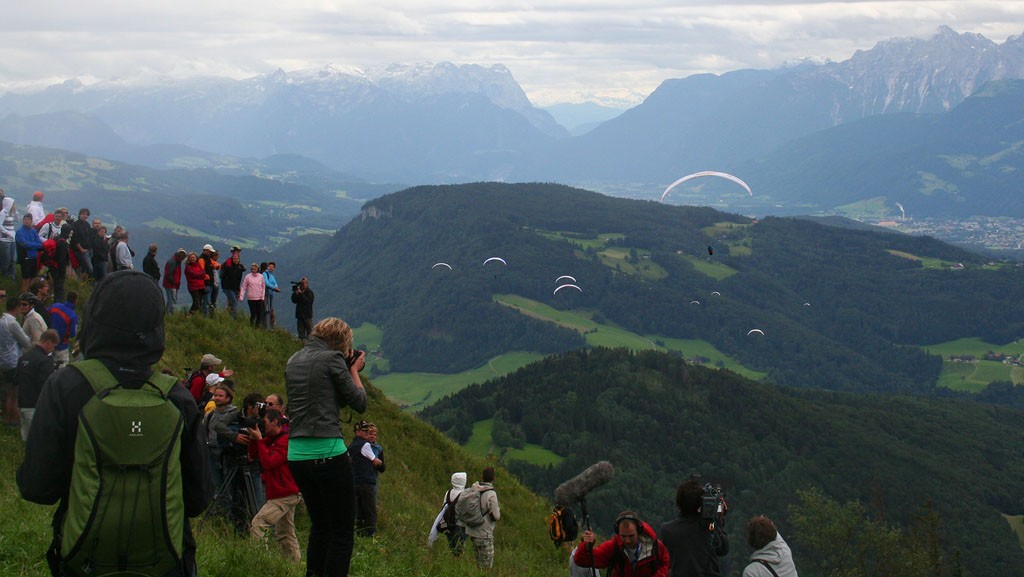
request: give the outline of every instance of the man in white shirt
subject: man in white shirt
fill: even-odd
[[[33,194],[33,200],[26,206],[26,214],[33,216],[32,226],[38,226],[43,221],[46,216],[46,212],[43,206],[42,201],[44,196],[42,191],[35,191]]]

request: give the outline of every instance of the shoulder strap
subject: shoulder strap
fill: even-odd
[[[116,379],[104,365],[98,359],[89,359],[68,364],[76,369],[85,377],[92,387],[94,394],[98,394],[104,391],[115,387],[118,383]]]
[[[108,369],[98,359],[89,359],[68,364],[83,374],[93,388],[94,394],[98,394],[104,391],[118,386],[118,382]],[[172,376],[157,372],[150,376],[146,383],[160,391],[162,395],[166,398],[172,390],[173,386],[177,385],[177,380]]]
[[[759,563],[766,567],[773,577],[779,577],[778,573],[777,573],[769,562],[763,559],[753,559],[752,561]]]

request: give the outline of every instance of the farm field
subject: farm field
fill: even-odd
[[[941,356],[943,360],[943,366],[937,385],[956,390],[974,392],[980,391],[993,381],[1010,381],[1016,384],[1024,383],[1024,368],[995,361],[980,360],[988,352],[995,352],[1013,356],[1024,354],[1024,343],[1017,341],[1004,345],[991,344],[976,338],[966,338],[920,347],[930,353]],[[974,355],[978,360],[974,362],[953,362],[948,360],[951,355]]]
[[[527,443],[522,449],[508,448],[498,456],[506,462],[513,460],[525,461],[531,464],[543,466],[548,464],[555,465],[561,462],[564,458],[540,446]],[[464,446],[467,451],[476,456],[486,457],[494,453],[495,447],[492,440],[493,424],[493,418],[474,423],[472,435]]]
[[[621,328],[593,321],[585,311],[560,311],[536,301],[515,295],[495,295],[496,301],[535,318],[554,323],[580,332],[589,346],[641,350],[677,351],[687,358],[702,357],[708,359],[707,364],[731,370],[751,379],[762,379],[766,374],[748,369],[706,341],[666,338],[655,335],[640,335]],[[482,366],[456,374],[420,373],[389,373],[372,377],[373,384],[379,388],[393,401],[407,410],[416,411],[471,384],[480,383],[512,372],[543,357],[536,353],[519,351],[504,354],[494,358]],[[382,334],[377,326],[367,324],[354,329],[355,345],[373,352],[379,345]],[[386,359],[377,359],[370,355],[371,365],[386,371]]]

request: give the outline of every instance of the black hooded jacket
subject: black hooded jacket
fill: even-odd
[[[107,275],[95,288],[83,312],[79,340],[85,359],[99,359],[125,388],[138,388],[152,375],[152,365],[161,359],[164,349],[164,305],[161,291],[148,275],[138,271],[125,270]],[[17,483],[23,499],[42,504],[62,503],[55,513],[54,526],[59,527],[70,487],[79,412],[93,395],[91,386],[78,370],[65,367],[52,375],[43,386],[25,450],[25,458],[17,472]],[[180,455],[185,512],[190,518],[199,515],[209,504],[214,491],[209,470],[208,456],[201,425],[201,415],[189,391],[183,387],[174,387],[170,398],[183,414],[185,424]]]

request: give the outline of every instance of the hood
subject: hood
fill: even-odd
[[[656,532],[651,525],[644,521],[640,521],[640,526],[637,533],[642,541],[645,536],[647,539],[648,543],[657,540]],[[613,535],[613,539],[616,543],[616,547],[622,548],[623,544],[622,540],[617,533]]]
[[[788,546],[780,534],[777,534],[776,538],[760,549],[755,551],[751,554],[751,559],[762,559],[774,565],[791,556]]]
[[[107,358],[127,367],[148,367],[159,361],[164,351],[164,304],[162,292],[153,279],[141,271],[125,270],[108,274],[94,289],[83,311],[79,341],[85,358]]]
[[[462,490],[465,488],[467,480],[467,474],[464,472],[459,472],[452,474],[451,479],[452,489]]]

